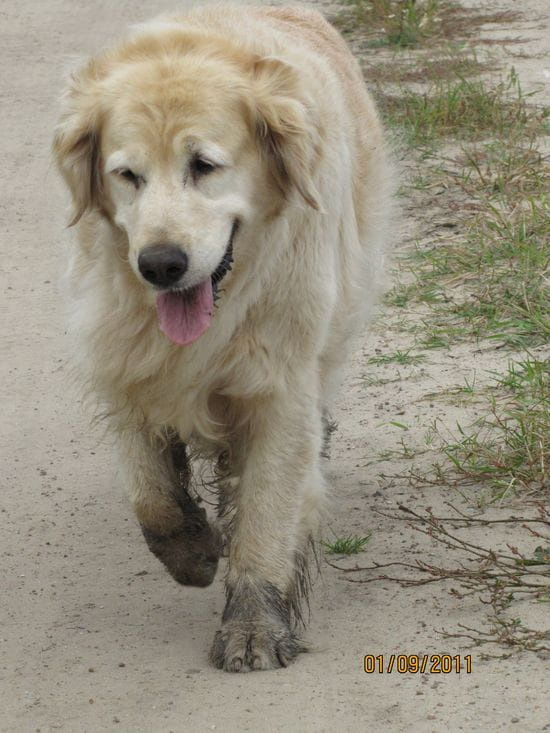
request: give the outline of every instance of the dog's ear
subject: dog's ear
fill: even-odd
[[[62,102],[62,113],[56,129],[53,144],[53,152],[57,165],[71,192],[73,201],[73,211],[69,226],[75,225],[85,213],[94,209],[101,209],[102,193],[102,179],[100,167],[100,131],[101,115],[98,100],[91,87],[85,93],[82,79],[75,75],[71,80]]]
[[[297,71],[291,66],[276,58],[269,57],[256,59],[253,64],[253,94],[255,130],[263,150],[273,162],[273,175],[278,186],[284,194],[288,194],[291,189],[295,189],[309,206],[320,209],[319,195],[315,188],[312,178],[319,147],[318,133],[312,117],[311,109],[304,95]]]

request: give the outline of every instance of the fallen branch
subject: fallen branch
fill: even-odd
[[[429,537],[449,549],[465,553],[472,565],[468,566],[459,561],[456,567],[443,567],[421,560],[410,562],[397,561],[345,568],[327,560],[328,564],[346,574],[377,572],[368,577],[354,578],[346,577],[347,582],[360,583],[369,583],[377,581],[388,581],[397,583],[403,587],[417,586],[444,581],[454,581],[462,590],[452,587],[449,591],[455,596],[461,598],[477,593],[489,593],[489,601],[479,600],[492,606],[493,614],[489,617],[491,631],[481,631],[462,626],[467,631],[475,632],[475,636],[464,634],[445,634],[450,637],[471,638],[478,644],[490,641],[535,651],[550,651],[548,647],[540,642],[550,638],[550,633],[525,628],[515,620],[509,620],[501,615],[516,596],[525,596],[537,599],[550,599],[550,562],[546,548],[538,547],[534,558],[529,558],[522,554],[515,545],[506,544],[511,554],[485,547],[467,540],[450,530],[444,525],[452,522],[457,528],[475,525],[481,526],[499,523],[515,524],[525,528],[535,537],[546,539],[546,537],[526,524],[540,524],[550,526],[550,515],[543,505],[538,507],[539,517],[524,518],[515,517],[493,520],[468,517],[450,504],[446,504],[459,516],[451,517],[439,517],[434,515],[430,509],[423,515],[403,505],[397,505],[402,514],[395,514],[377,511],[379,515],[392,520],[405,521],[414,530]],[[408,577],[379,572],[391,567],[404,569],[412,574]]]

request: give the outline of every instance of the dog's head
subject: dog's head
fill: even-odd
[[[90,212],[98,213],[127,236],[129,262],[145,291],[155,294],[161,329],[176,343],[192,343],[210,324],[217,286],[231,268],[234,248],[238,263],[239,230],[276,215],[290,200],[301,198],[309,207],[319,207],[312,177],[316,156],[316,128],[296,70],[277,58],[258,58],[219,41],[219,47],[200,37],[173,31],[136,39],[121,49],[96,58],[71,80],[54,141],[54,155],[72,194],[74,209],[71,225]]]

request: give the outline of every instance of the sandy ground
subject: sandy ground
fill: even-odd
[[[74,55],[91,53],[133,22],[182,5],[171,0],[98,0],[91,2],[15,0],[0,3],[2,81],[0,116],[2,298],[1,309],[2,472],[0,553],[2,578],[0,604],[0,730],[5,731],[297,731],[534,731],[549,730],[548,662],[527,652],[508,659],[483,661],[479,649],[468,650],[460,640],[444,640],[436,630],[483,621],[483,610],[477,598],[456,600],[441,587],[402,588],[388,583],[354,584],[327,565],[316,584],[308,637],[316,649],[286,670],[235,676],[211,669],[205,657],[224,602],[221,579],[205,590],[179,588],[149,553],[119,485],[112,448],[101,432],[91,430],[77,396],[68,383],[70,346],[64,334],[62,307],[57,284],[63,264],[65,198],[50,162],[49,150],[63,72]],[[442,552],[401,523],[377,516],[371,509],[390,510],[400,501],[416,508],[441,506],[445,492],[412,490],[405,482],[381,482],[378,473],[402,470],[402,465],[372,461],[380,452],[394,447],[401,434],[389,421],[411,424],[421,445],[423,427],[433,416],[429,402],[418,398],[435,385],[455,384],[473,365],[493,367],[495,356],[464,347],[434,357],[415,378],[384,387],[365,388],[357,381],[372,350],[399,348],[379,334],[359,343],[336,417],[340,425],[329,470],[335,498],[331,528],[338,534],[373,532],[371,543],[358,562],[395,560]],[[438,654],[472,654],[472,674],[364,674],[364,654]],[[512,49],[540,53],[549,37],[548,19],[540,16],[546,1],[521,3],[531,14],[512,30],[501,28],[502,36],[520,36],[527,42]],[[549,59],[528,56],[513,62],[532,84],[548,82]],[[440,403],[434,410],[457,409]]]

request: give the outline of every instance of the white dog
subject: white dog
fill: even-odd
[[[222,507],[229,536],[226,607],[210,656],[216,666],[231,671],[285,666],[304,648],[295,631],[300,586],[310,538],[317,534],[325,490],[320,464],[323,423],[353,336],[364,326],[381,287],[391,179],[382,129],[357,65],[339,35],[318,13],[299,8],[207,7],[144,26],[122,44],[95,57],[71,79],[53,144],[57,163],[71,191],[79,237],[71,275],[80,360],[89,386],[108,414],[118,440],[132,501],[149,546],[179,583],[202,586],[212,582],[221,550],[221,536],[189,493],[188,445],[200,455],[217,458]]]

